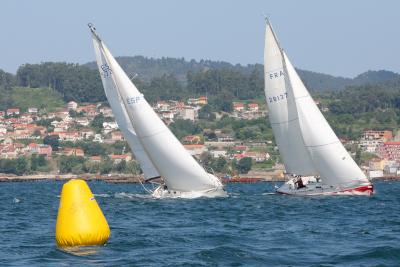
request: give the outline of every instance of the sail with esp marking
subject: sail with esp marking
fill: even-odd
[[[115,85],[114,89],[120,97],[120,105],[123,106],[137,136],[147,156],[163,179],[169,190],[175,190],[183,192],[211,190],[217,188],[223,188],[219,179],[213,175],[206,172],[188,152],[158,116],[146,100],[125,73],[110,52],[104,43],[98,36],[92,26],[91,29],[94,43],[98,46],[99,52],[104,62],[100,67],[103,72],[103,76],[107,83],[111,83]]]
[[[107,63],[105,58],[101,50],[100,44],[95,37],[93,39],[93,43],[95,51],[98,68],[100,72],[103,85],[108,102],[110,105],[119,128],[123,134],[136,159],[139,163],[144,175],[146,179],[148,179],[161,176],[153,165],[151,161],[147,155],[134,130],[125,108],[122,104],[122,100],[116,88],[117,86],[113,79],[108,78],[111,70],[106,69]]]

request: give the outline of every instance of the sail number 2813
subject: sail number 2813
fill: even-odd
[[[269,103],[277,102],[282,100],[287,99],[287,92],[284,93],[276,96],[268,97],[269,101]]]

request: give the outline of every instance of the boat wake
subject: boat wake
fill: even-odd
[[[107,198],[111,197],[111,195],[105,193],[103,194],[93,194],[95,198],[96,197]]]
[[[339,192],[335,193],[335,195],[346,196],[369,196],[372,194],[368,191],[361,192],[359,191],[353,191],[355,190],[351,191]]]
[[[115,193],[114,196],[115,198],[122,199],[153,199],[154,197],[146,193],[145,194],[131,193],[121,192],[119,193]]]
[[[170,195],[156,196],[152,196],[152,198],[157,199],[188,199],[209,198],[215,198],[228,197],[228,195],[223,195],[225,196],[219,195],[220,196],[213,195],[209,195],[201,193],[195,192],[191,192],[187,193],[178,195]]]

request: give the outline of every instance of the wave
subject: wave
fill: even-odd
[[[145,193],[147,194],[128,193],[124,192],[118,192],[120,193],[115,193],[114,196],[115,198],[126,199],[153,199],[154,197],[149,194]]]
[[[105,198],[111,197],[111,195],[104,193],[102,194],[92,194],[96,197],[100,197]]]

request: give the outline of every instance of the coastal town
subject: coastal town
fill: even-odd
[[[81,174],[85,173],[109,175],[116,173],[139,174],[140,169],[113,117],[111,107],[100,103],[80,104],[71,100],[66,106],[51,112],[34,107],[23,110],[16,106],[0,112],[0,130],[1,172],[4,176],[28,174],[46,174],[51,176],[66,174]],[[279,159],[277,148],[272,140],[262,140],[250,141],[237,138],[234,133],[218,128],[211,129],[203,128],[201,133],[182,136],[180,140],[191,155],[197,158],[209,171],[217,172],[222,177],[248,176],[261,178],[278,179],[283,178],[284,168]],[[400,134],[387,130],[365,130],[358,140],[341,140],[346,147],[357,147],[357,151],[367,156],[361,167],[370,178],[393,177],[400,175]],[[153,107],[161,119],[168,125],[178,120],[194,122],[198,121],[202,108],[207,105],[207,96],[202,96],[184,101],[167,100],[154,102]],[[264,106],[252,101],[232,102],[232,112],[215,113],[215,121],[225,116],[236,120],[253,120],[266,118],[267,114]],[[15,161],[20,158],[25,159],[22,170],[13,171],[15,164],[9,167],[11,161]],[[242,168],[232,168],[232,163],[245,162],[245,158],[249,164]],[[317,102],[322,112],[329,111]],[[215,161],[215,165],[205,166],[211,160]],[[355,152],[352,157],[357,157]]]

